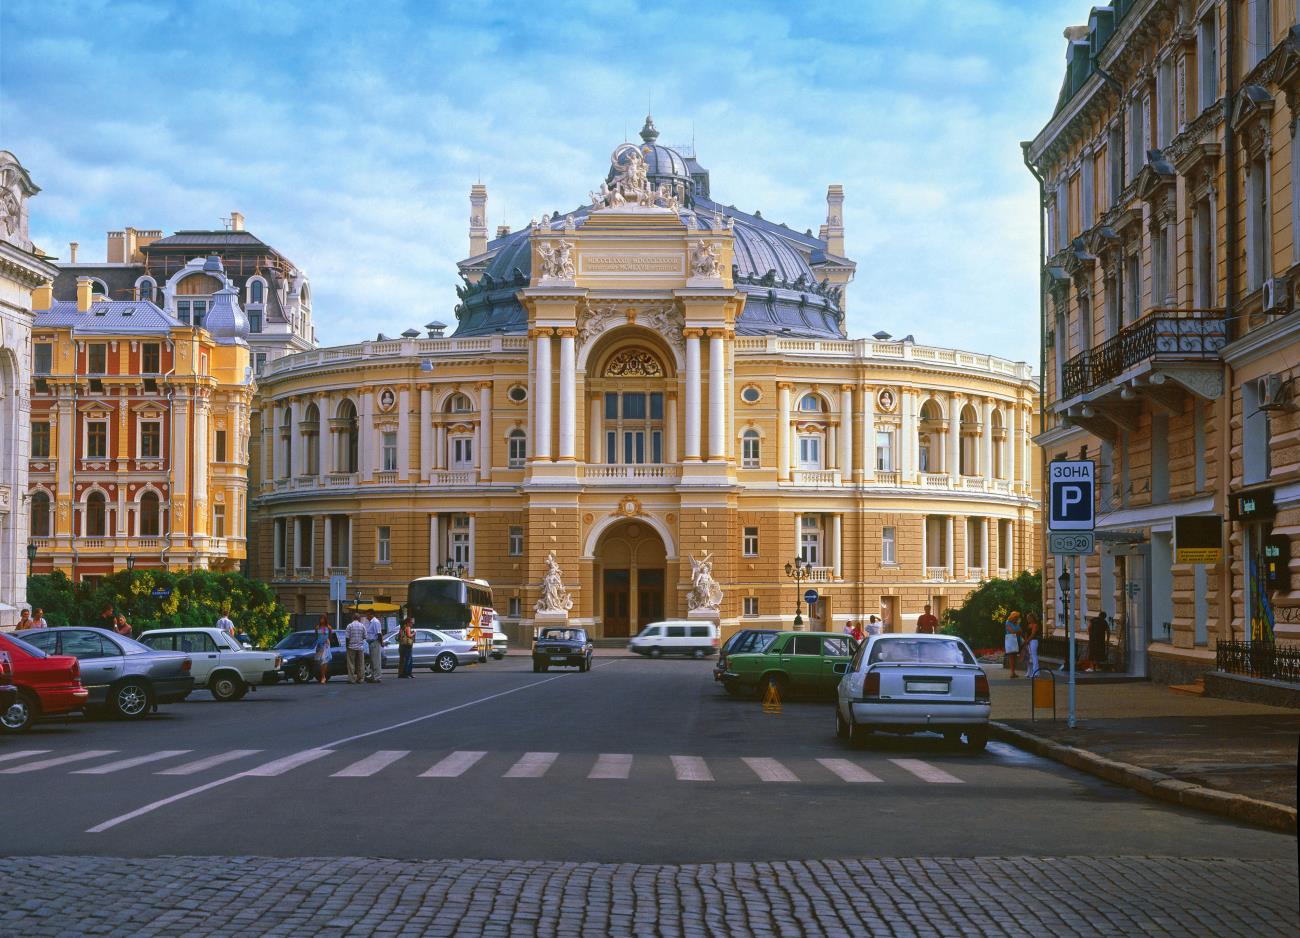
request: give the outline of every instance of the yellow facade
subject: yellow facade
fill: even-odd
[[[471,244],[477,255],[464,263],[467,303],[495,285],[489,254],[517,250],[516,283],[502,294],[523,309],[512,328],[466,335],[469,311],[454,338],[408,336],[299,353],[270,363],[260,379],[251,453],[255,489],[253,567],[300,614],[326,610],[329,575],[347,574],[350,594],[404,601],[408,582],[454,560],[492,584],[506,626],[525,631],[532,621],[547,557],[553,551],[575,603],[568,616],[607,638],[633,633],[649,620],[688,615],[692,560],[709,556],[724,599],[713,616],[725,626],[790,626],[801,591],[813,586],[821,597],[804,622],[829,628],[882,613],[895,629],[910,628],[924,603],[955,605],[985,575],[1010,575],[1037,565],[1037,461],[1029,448],[1038,389],[1027,364],[895,340],[837,338],[757,327],[742,311],[770,288],[832,312],[853,265],[829,250],[820,289],[807,277],[749,277],[758,222],[733,223],[717,215],[680,211],[662,186],[634,205],[615,198],[564,218],[544,219],[483,252],[485,192],[472,193]],[[832,187],[820,243],[842,249],[839,187]],[[812,566],[799,585],[783,569],[799,553]]]
[[[1300,531],[1299,466],[1293,456],[1297,422],[1291,393],[1300,324],[1295,292],[1300,285],[1300,227],[1297,223],[1297,94],[1300,90],[1300,40],[1294,1],[1178,3],[1171,0],[1094,7],[1088,24],[1068,30],[1067,74],[1055,116],[1026,148],[1026,157],[1043,181],[1045,216],[1043,299],[1045,414],[1039,441],[1044,459],[1089,457],[1099,464],[1098,553],[1070,569],[1082,592],[1072,611],[1080,627],[1101,609],[1115,620],[1124,663],[1132,673],[1177,681],[1214,667],[1218,642],[1251,637],[1250,622],[1273,616],[1277,638],[1295,637],[1300,628],[1300,591],[1274,590],[1255,579],[1266,537]],[[1224,519],[1224,559],[1213,565],[1175,562],[1177,518],[1216,515]],[[1245,493],[1276,495],[1276,513],[1234,520],[1234,502]],[[1052,603],[1060,560],[1045,578]]]

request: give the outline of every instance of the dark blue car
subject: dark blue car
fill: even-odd
[[[316,634],[313,630],[292,632],[273,647],[282,654],[281,672],[285,679],[291,679],[296,683],[303,683],[319,678],[319,670],[315,655]],[[347,675],[345,636],[342,631],[332,631],[330,645],[331,655],[328,665],[328,677]],[[369,679],[372,673],[368,654],[365,663],[365,677]]]

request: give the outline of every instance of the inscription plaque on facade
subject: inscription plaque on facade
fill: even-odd
[[[583,274],[684,274],[684,257],[680,254],[587,254],[580,258],[580,267]]]

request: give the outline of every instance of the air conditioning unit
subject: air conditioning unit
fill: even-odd
[[[1274,278],[1263,281],[1263,311],[1267,313],[1280,314],[1286,312],[1289,307],[1290,294],[1286,280],[1279,278]]]
[[[1256,396],[1259,411],[1289,411],[1294,409],[1292,401],[1292,380],[1277,374],[1268,374],[1257,379],[1256,390]]]

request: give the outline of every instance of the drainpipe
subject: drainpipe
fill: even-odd
[[[1046,258],[1046,198],[1045,181],[1040,171],[1031,161],[1029,156],[1030,142],[1026,141],[1021,143],[1024,164],[1038,183],[1039,242],[1039,281],[1038,286],[1040,314],[1040,347],[1039,396],[1040,434],[1045,429],[1046,383],[1046,354],[1045,335],[1047,304],[1042,281]],[[1045,573],[1048,568],[1048,539],[1040,536],[1040,569]],[[1046,598],[1048,577],[1043,575],[1042,599]],[[1025,466],[1026,474],[1030,473],[1029,467]],[[1042,460],[1040,455],[1040,470]]]
[[[1225,210],[1225,271],[1226,279],[1224,303],[1225,343],[1232,343],[1237,332],[1236,324],[1239,228],[1238,207],[1238,178],[1235,134],[1231,123],[1232,105],[1236,90],[1237,52],[1237,4],[1226,4],[1225,40],[1225,92],[1222,104],[1224,110]],[[1233,568],[1231,522],[1227,518],[1231,501],[1231,432],[1233,368],[1223,361],[1223,391],[1218,402],[1219,443],[1218,506],[1228,526],[1224,540],[1224,562],[1221,566],[1219,590],[1220,625],[1219,636],[1232,640],[1232,608]],[[1250,610],[1254,604],[1254,596],[1250,588],[1250,572],[1247,565],[1251,547],[1246,541],[1250,529],[1243,526],[1243,637],[1247,643],[1251,640]]]

